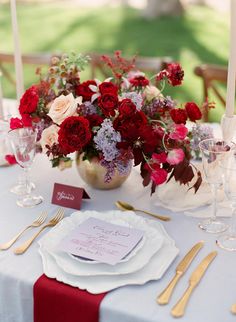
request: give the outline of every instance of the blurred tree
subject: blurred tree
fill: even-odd
[[[163,15],[178,15],[182,14],[184,10],[184,6],[181,0],[147,0],[147,4],[145,9],[144,10],[142,15],[146,18],[150,19],[153,18]]]

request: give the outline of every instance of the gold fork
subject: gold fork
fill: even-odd
[[[43,226],[42,227],[34,236],[29,239],[24,243],[13,251],[15,252],[13,253],[18,254],[22,254],[29,248],[32,243],[38,236],[46,227],[50,227],[54,226],[61,221],[64,215],[64,210],[63,208],[59,208],[56,214],[48,223]]]
[[[40,216],[33,222],[25,228],[22,230],[14,237],[9,241],[0,245],[0,250],[5,250],[11,247],[20,236],[27,230],[34,227],[38,227],[42,224],[43,224],[47,216],[47,212],[45,211],[43,212],[42,212]]]

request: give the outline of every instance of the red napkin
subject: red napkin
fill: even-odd
[[[99,322],[99,310],[100,304],[106,293],[95,295],[91,294],[86,291],[64,284],[53,279],[49,279],[46,275],[42,275],[36,282],[34,285],[34,322]]]

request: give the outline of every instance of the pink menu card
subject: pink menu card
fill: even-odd
[[[114,265],[127,255],[139,243],[145,233],[141,230],[124,226],[113,224],[107,222],[96,218],[90,217],[73,230],[67,237],[63,239],[59,247],[64,251],[87,259],[99,261],[99,262]]]

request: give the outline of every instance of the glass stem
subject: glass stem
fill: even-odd
[[[213,209],[212,213],[211,220],[214,221],[216,220],[217,204],[217,185],[213,184],[212,183],[211,188],[213,196]]]
[[[233,205],[232,210],[231,224],[230,227],[229,232],[230,230],[230,236],[236,238],[236,205]]]
[[[24,168],[25,182],[26,191],[26,195],[30,195],[31,191],[31,187],[30,183],[29,172],[30,168],[29,167],[25,167],[27,168]]]

